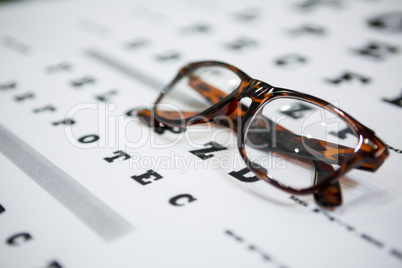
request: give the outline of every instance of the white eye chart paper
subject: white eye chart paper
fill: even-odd
[[[402,267],[402,215],[401,147],[402,101],[402,0],[381,0],[207,1],[21,1],[0,3],[0,267],[276,267]],[[229,130],[209,124],[195,125],[182,132],[174,128],[150,128],[135,115],[139,109],[149,109],[164,85],[168,84],[186,63],[215,59],[234,65],[253,77],[273,85],[310,94],[335,104],[374,131],[391,148],[385,163],[375,172],[353,170],[340,180],[343,205],[330,211],[317,205],[312,195],[299,196],[287,194],[259,180],[245,167],[237,148],[237,136]],[[337,138],[342,139],[349,133],[338,131]]]

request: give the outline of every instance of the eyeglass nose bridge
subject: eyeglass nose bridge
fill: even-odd
[[[208,119],[203,121],[201,120],[196,120],[197,123],[204,122],[210,122],[215,121],[216,117],[224,116],[228,117],[237,124],[240,125],[243,120],[251,117],[258,108],[264,101],[272,96],[272,92],[274,89],[274,87],[265,82],[259,80],[253,79],[243,89],[241,88],[231,94],[222,102],[218,103],[207,110],[205,114]],[[252,102],[248,105],[245,105],[240,101],[245,98],[250,98]]]
[[[215,116],[224,115],[228,116],[235,112],[239,107],[243,114],[241,117],[244,117],[244,115],[251,106],[255,107],[260,105],[263,101],[269,97],[271,93],[274,89],[274,87],[265,82],[256,79],[252,79],[248,85],[239,91],[239,89],[228,96],[224,103],[222,103],[214,109],[211,106],[211,110],[206,112],[208,113],[206,114]],[[250,106],[246,106],[242,105],[241,100],[248,97],[251,98],[252,103]]]
[[[260,80],[254,79],[250,82],[250,83],[243,91],[240,98],[246,97],[250,97],[254,103],[255,102],[262,103],[263,101],[271,96],[275,88],[271,85],[267,83]]]

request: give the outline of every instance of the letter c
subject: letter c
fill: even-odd
[[[187,194],[181,194],[171,198],[169,201],[170,204],[174,206],[182,206],[186,205],[180,202],[180,203],[177,202],[181,199],[187,199],[187,203],[190,203],[197,200],[197,199],[192,196],[193,195]]]

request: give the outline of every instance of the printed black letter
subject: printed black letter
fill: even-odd
[[[187,194],[180,194],[170,199],[169,202],[171,204],[174,206],[184,206],[186,202],[187,203],[190,203],[197,200],[197,199],[192,196],[193,195]],[[183,204],[182,202],[177,202],[182,199],[184,199],[187,201]]]
[[[18,246],[34,238],[28,233],[19,233],[17,234],[16,234],[7,239],[7,244],[11,246]]]
[[[124,152],[120,150],[118,151],[116,151],[113,153],[118,155],[111,157],[107,157],[103,159],[110,163],[114,162],[115,160],[119,158],[124,158],[120,160],[127,160],[131,158],[131,156],[130,156]]]
[[[147,172],[138,176],[132,176],[132,178],[142,185],[146,185],[151,183],[154,181],[162,179],[163,177],[154,171],[152,170],[148,170]]]
[[[215,142],[209,142],[203,145],[205,146],[209,146],[209,148],[195,150],[189,151],[191,153],[195,155],[203,160],[205,160],[214,156],[213,154],[208,154],[208,153],[220,151],[228,149],[227,148]]]

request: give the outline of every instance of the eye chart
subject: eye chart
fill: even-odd
[[[401,156],[402,90],[402,0],[379,0],[211,1],[158,1],[145,1],[45,1],[2,3],[0,9],[0,267],[9,267],[355,267],[402,267],[402,262],[402,205]],[[341,179],[343,205],[331,211],[319,207],[311,196],[293,196],[266,185],[247,170],[238,153],[235,135],[228,130],[210,125],[197,125],[182,133],[173,128],[149,128],[135,116],[138,109],[149,108],[161,90],[187,62],[217,60],[232,64],[251,76],[274,85],[314,95],[337,105],[374,131],[383,141],[394,149],[382,167],[376,173],[354,170]],[[335,134],[342,140],[349,134],[341,130]],[[282,163],[270,163],[278,169]],[[302,108],[293,113],[303,114]]]

